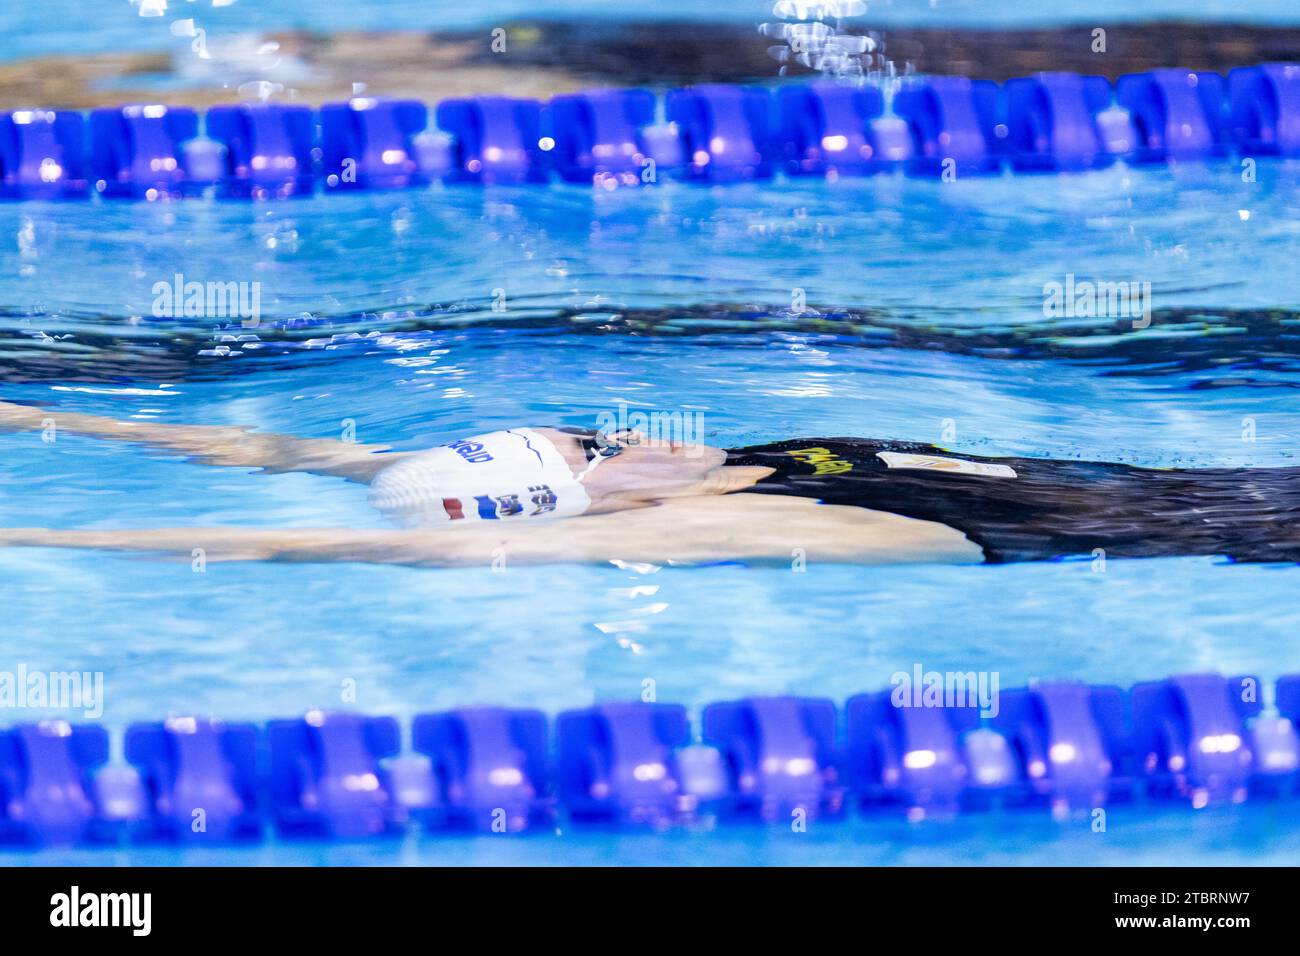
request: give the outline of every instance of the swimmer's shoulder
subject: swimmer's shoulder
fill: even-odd
[[[983,563],[984,550],[960,531],[945,524],[854,505],[824,504],[812,498],[777,496],[740,491],[720,497],[692,497],[664,500],[653,508],[581,519],[575,523],[603,521],[622,542],[640,540],[642,535],[676,549],[682,560],[726,560],[717,554],[729,550],[733,557],[788,561],[802,553],[807,559],[841,563],[885,564],[906,563]]]

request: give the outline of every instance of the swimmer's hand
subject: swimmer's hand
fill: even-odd
[[[49,417],[47,413],[38,408],[0,401],[0,431],[25,431],[42,427],[42,421]]]

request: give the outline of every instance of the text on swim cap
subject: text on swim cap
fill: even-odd
[[[486,451],[482,443],[469,440],[463,439],[449,443],[446,447],[453,450],[469,463],[484,463],[494,460],[492,455]]]

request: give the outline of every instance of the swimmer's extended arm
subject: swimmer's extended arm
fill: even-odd
[[[259,433],[232,426],[192,426],[133,421],[125,422],[99,416],[0,402],[0,431],[41,431],[53,426],[54,432],[137,443],[183,453],[208,464],[260,468],[275,472],[299,471],[368,483],[378,471],[394,462],[401,455],[381,454],[388,446],[355,444],[331,439],[302,439],[274,433]]]
[[[403,531],[335,529],[270,530],[266,529],[193,527],[119,530],[60,530],[36,528],[0,528],[0,547],[53,547],[167,555],[212,561],[349,562],[409,564],[433,564],[427,542],[422,543],[418,534]]]
[[[821,505],[806,499],[739,494],[723,497],[676,499],[653,508],[544,523],[506,530],[410,531],[332,529],[278,530],[215,528],[79,531],[36,529],[0,529],[0,546],[55,547],[169,554],[215,561],[360,562],[432,567],[483,567],[518,564],[629,562],[659,564],[696,564],[722,561],[889,564],[910,563],[979,563],[982,551],[957,531],[942,525],[854,507]]]

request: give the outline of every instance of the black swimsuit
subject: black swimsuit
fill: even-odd
[[[814,498],[829,504],[853,505],[941,523],[963,532],[983,549],[987,562],[999,563],[1051,559],[1103,550],[1108,557],[1150,557],[1188,555],[1225,555],[1244,562],[1300,562],[1300,468],[1163,470],[1093,462],[958,455],[930,445],[843,438],[777,442],[728,451],[728,465],[770,466],[775,472],[746,491]],[[928,469],[890,468],[877,452],[939,457]],[[1009,466],[1015,478],[961,473],[954,461]]]

